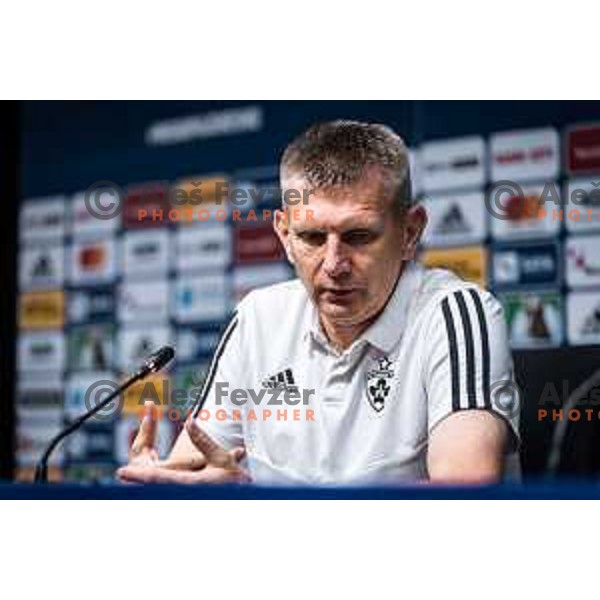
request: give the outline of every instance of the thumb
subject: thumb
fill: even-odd
[[[232,458],[229,453],[224,450],[224,448],[215,441],[199,426],[194,418],[190,417],[186,423],[185,428],[192,442],[196,447],[204,456],[208,464],[212,466],[226,468],[231,466]]]

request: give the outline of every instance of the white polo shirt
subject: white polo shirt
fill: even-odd
[[[372,326],[343,353],[331,348],[319,324],[316,310],[299,279],[253,291],[242,300],[217,349],[196,413],[200,425],[226,447],[245,446],[248,458],[246,465],[256,483],[295,484],[386,484],[427,479],[426,457],[429,434],[442,420],[458,410],[486,409],[507,420],[513,433],[512,448],[507,459],[507,472],[517,473],[518,411],[505,408],[498,395],[505,381],[513,381],[512,363],[502,308],[498,301],[488,292],[442,269],[426,269],[416,262],[407,263],[382,314]]]

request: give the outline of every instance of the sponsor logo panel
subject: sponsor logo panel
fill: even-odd
[[[62,331],[46,331],[42,332],[33,332],[21,333],[18,340],[18,369],[21,371],[53,371],[55,372],[64,370],[65,362],[65,338]]]
[[[185,277],[181,276],[177,279],[173,292],[174,314],[176,320],[182,323],[199,322],[219,322],[226,318],[229,311],[229,278],[223,272],[195,277]]]
[[[85,372],[73,373],[68,376],[66,381],[65,392],[64,414],[66,421],[72,421],[86,412],[99,401],[105,397],[111,390],[104,386],[98,386],[99,382],[108,381],[116,382],[115,372],[109,371],[102,371],[94,372]],[[118,407],[118,399],[114,399],[105,410],[91,417],[89,422],[101,424],[105,422],[105,418],[104,411],[109,411],[111,407]],[[97,395],[88,390],[99,389]]]
[[[48,442],[53,437],[60,431],[63,425],[62,414],[62,407],[55,405],[18,404],[17,408],[16,447],[16,461],[19,466],[33,465],[38,461]],[[55,466],[62,464],[63,460],[62,448],[58,447],[56,455],[51,457],[51,464]]]
[[[168,214],[170,206],[168,188],[161,182],[137,185],[129,187],[124,203],[124,208],[122,214],[123,225],[127,228],[143,228],[160,227],[169,223]]]
[[[16,466],[14,479],[16,483],[32,483],[34,480],[36,467],[33,465]],[[54,466],[48,466],[48,481],[51,483],[59,483],[63,481],[64,476],[62,468]]]
[[[19,255],[19,284],[21,290],[44,289],[60,287],[63,285],[65,274],[64,264],[65,260],[63,245],[49,245],[38,242],[30,245],[22,249]]]
[[[129,449],[134,440],[139,428],[139,417],[133,415],[129,416],[124,416],[116,422],[114,434],[115,448],[115,458],[118,463],[125,464],[128,462],[128,457]],[[175,439],[175,429],[173,423],[168,419],[162,418],[157,423],[156,449],[160,458],[167,458]]]
[[[579,287],[600,285],[600,235],[591,236],[587,235],[583,236],[570,236],[567,240],[565,248],[566,276],[568,285],[572,287]]]
[[[285,259],[285,254],[281,245],[274,231],[271,223],[257,224],[240,225],[234,229],[234,260],[235,264],[243,264],[261,262],[277,261]]]
[[[195,407],[195,401],[200,397],[210,366],[210,360],[205,359],[193,364],[180,364],[176,370],[175,381],[178,389],[187,390],[189,400],[193,399]]]
[[[146,401],[152,401],[155,405],[159,407],[160,417],[165,417],[166,406],[170,403],[171,386],[170,377],[164,373],[158,373],[150,376],[132,385],[124,394],[123,415],[135,415],[139,419],[141,413]]]
[[[177,234],[177,269],[181,272],[188,272],[196,270],[226,268],[230,263],[232,250],[231,229],[225,224],[214,223],[181,229]]]
[[[525,292],[516,292],[500,294],[499,298],[503,305],[512,347],[518,349],[557,347],[562,343],[563,320],[562,297],[559,291]]]
[[[484,287],[487,279],[487,270],[486,266],[487,256],[486,249],[482,246],[442,249],[429,249],[422,252],[421,257],[423,263],[426,267],[447,269],[453,272],[462,279],[474,282]]]
[[[48,443],[61,429],[63,425],[60,411],[41,410],[33,412],[21,412],[18,416],[16,431],[16,462],[18,467],[35,465],[44,451]],[[50,458],[49,465],[56,466],[62,465],[64,461],[64,451],[59,445]]]
[[[22,408],[39,409],[62,409],[64,398],[64,394],[62,372],[28,372],[20,377],[17,383],[17,405]]]
[[[282,201],[282,196],[278,180],[274,178],[261,179],[263,180],[245,181],[239,181],[234,184],[236,190],[241,190],[235,194],[240,197],[233,203],[233,208],[239,210],[242,215],[246,215],[252,210],[258,209],[259,214],[264,210],[270,209],[274,210],[280,208]]]
[[[145,278],[151,275],[166,275],[170,265],[170,231],[165,229],[158,230],[127,231],[122,238],[123,274],[128,279]]]
[[[486,180],[486,151],[484,139],[479,136],[468,136],[468,137],[428,142],[422,145],[420,155],[420,169],[424,191],[428,193],[437,191],[468,188],[482,188]]]
[[[63,326],[64,322],[65,303],[64,292],[60,291],[52,291],[48,292],[31,292],[19,295],[19,327],[22,329],[42,329],[59,328]]]
[[[123,282],[118,289],[118,318],[121,323],[134,323],[145,322],[154,323],[167,320],[169,315],[169,283],[164,280],[151,282]]]
[[[600,291],[586,291],[584,292],[572,292],[568,294],[567,303],[568,340],[571,345],[593,345],[600,344]]]
[[[505,218],[491,218],[493,236],[499,240],[514,239],[529,239],[533,237],[549,237],[556,236],[560,229],[561,219],[557,216],[562,208],[558,184],[552,183],[549,188],[543,183],[520,186],[523,195],[506,191],[498,194],[498,201],[494,209]],[[545,194],[553,194],[551,198]],[[553,192],[547,191],[552,188]],[[552,200],[556,200],[557,204]]]
[[[115,462],[93,462],[87,463],[74,462],[64,467],[64,477],[66,481],[77,482],[109,484],[114,484],[114,477],[116,466]]]
[[[421,192],[423,188],[422,183],[422,177],[421,175],[419,158],[420,154],[418,149],[413,148],[409,150],[409,163],[411,178],[412,193],[414,197],[418,196]]]
[[[93,324],[72,328],[68,334],[68,362],[70,370],[84,370],[103,371],[111,369],[114,363],[114,339],[116,327],[110,323],[103,324]]]
[[[566,169],[571,174],[600,173],[600,124],[595,125],[575,126],[567,130],[566,135]]]
[[[113,320],[114,316],[116,299],[114,289],[111,287],[106,289],[80,290],[69,292],[67,306],[67,315],[69,323],[78,323],[93,322]]]
[[[138,368],[148,356],[163,346],[168,344],[172,344],[172,336],[170,328],[166,323],[143,327],[135,327],[131,326],[121,327],[118,333],[118,355],[119,359],[118,366],[125,371],[131,371]]]
[[[206,209],[210,215],[214,216],[216,210],[222,209],[228,211],[228,189],[232,187],[227,176],[221,175],[214,176],[202,176],[186,178],[178,180],[174,185],[170,193],[171,198],[170,207],[179,209],[184,211],[191,210]],[[182,224],[189,222],[187,220],[181,220]]]
[[[85,200],[85,192],[81,192],[74,195],[70,205],[70,224],[71,232],[74,238],[83,238],[91,236],[102,235],[109,236],[121,226],[121,214],[115,214],[110,218],[97,218],[86,205]],[[108,208],[115,200],[108,198],[100,200],[100,203]],[[112,210],[107,214],[113,214]],[[94,204],[95,209],[99,208]]]
[[[547,128],[500,132],[492,135],[490,139],[490,151],[491,177],[492,181],[507,180],[519,182],[554,179],[559,175],[560,167],[560,160],[559,137],[557,130],[551,127]]]
[[[65,442],[65,456],[68,461],[112,461],[114,454],[114,434],[113,425],[101,424],[89,422],[69,436]]]
[[[220,338],[221,330],[216,328],[210,329],[188,327],[177,332],[177,357],[180,362],[194,362],[211,356],[217,345]]]
[[[66,219],[65,212],[65,199],[62,195],[53,197],[24,200],[20,212],[19,230],[21,242],[27,243],[33,241],[46,240],[62,240],[65,233],[65,223]]]
[[[560,284],[560,257],[557,244],[549,242],[540,242],[540,243],[500,246],[496,246],[492,259],[492,275],[494,285],[498,287],[527,286],[534,285],[556,286]]]
[[[269,264],[237,267],[233,269],[232,275],[233,297],[235,303],[239,302],[248,293],[254,289],[271,285],[290,280],[292,276],[292,270],[287,262],[278,262]]]
[[[570,201],[568,205],[564,207],[564,218],[567,230],[574,233],[591,231],[600,229],[600,174],[597,177],[584,179],[585,178],[573,179],[566,182],[566,194]]]
[[[487,214],[485,208],[484,196],[482,192],[470,192],[461,194],[447,195],[438,194],[426,197],[423,202],[427,210],[429,220],[422,242],[424,246],[437,246],[475,244],[483,241],[487,233]]]
[[[70,281],[75,285],[83,285],[103,283],[108,283],[114,280],[116,273],[115,238],[107,238],[90,241],[86,241],[80,240],[74,241],[71,247],[70,258]]]

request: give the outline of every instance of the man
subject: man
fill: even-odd
[[[275,230],[299,279],[251,292],[239,305],[215,355],[195,418],[188,420],[167,461],[159,461],[153,448],[154,422],[146,415],[132,449],[130,464],[117,472],[123,481],[191,483],[240,481],[307,484],[393,483],[423,481],[457,483],[497,481],[515,465],[518,430],[516,415],[505,413],[494,391],[513,379],[502,308],[492,295],[444,270],[426,270],[414,260],[416,248],[427,220],[424,208],[412,202],[407,149],[401,139],[386,126],[345,121],[315,125],[290,144],[283,155],[280,172],[282,189],[294,189],[310,199],[307,205],[284,208],[276,214]],[[263,390],[277,388],[292,392],[292,404],[269,405]],[[228,395],[233,388],[246,392]]]

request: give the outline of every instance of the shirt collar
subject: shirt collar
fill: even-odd
[[[414,261],[408,261],[405,265],[396,283],[393,291],[383,311],[374,323],[353,343],[353,347],[364,340],[386,353],[390,352],[399,340],[405,328],[410,303],[421,279],[423,267]],[[303,338],[310,337],[325,347],[329,347],[327,339],[320,325],[317,310],[313,302],[309,300],[309,306],[307,310]]]

